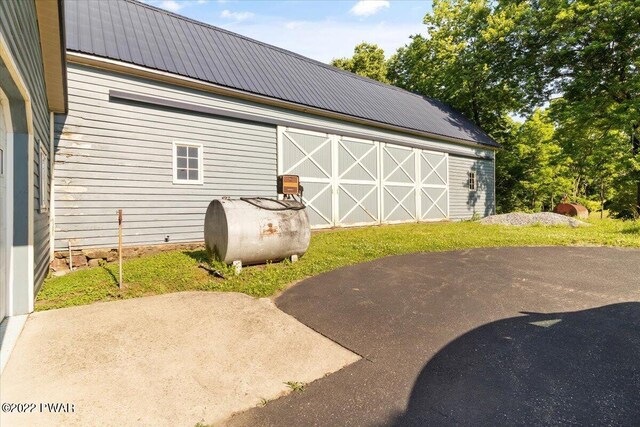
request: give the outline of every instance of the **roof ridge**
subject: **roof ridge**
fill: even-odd
[[[175,18],[218,31],[222,32],[271,49],[324,68],[330,71],[352,78],[414,96],[419,97],[423,96],[399,87],[381,82],[322,62],[302,55],[292,51],[260,41],[229,30],[206,23],[151,5],[138,0],[123,0],[134,5],[144,7],[167,15]]]

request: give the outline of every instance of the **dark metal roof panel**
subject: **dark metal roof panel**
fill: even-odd
[[[91,0],[65,1],[67,50],[109,58],[168,72],[248,92],[395,126],[493,146],[498,146],[488,135],[461,114],[445,104],[341,70],[288,51],[132,0],[117,0],[106,2]]]

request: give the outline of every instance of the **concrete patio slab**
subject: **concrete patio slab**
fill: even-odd
[[[276,308],[271,301],[234,293],[185,292],[36,313],[30,316],[1,378],[1,403],[36,404],[30,413],[2,412],[0,424],[8,426],[61,425],[69,426],[178,425],[191,426],[199,422],[215,423],[238,411],[244,410],[287,393],[286,381],[311,382],[356,361],[359,357],[310,329]],[[40,407],[41,403],[72,404],[63,408],[74,412],[51,413],[51,407]]]

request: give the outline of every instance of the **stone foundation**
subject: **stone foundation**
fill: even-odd
[[[118,249],[102,248],[71,250],[71,257],[73,270],[99,266],[102,262],[114,262],[118,260]],[[152,255],[163,252],[175,250],[189,250],[204,249],[204,243],[185,243],[183,244],[168,244],[128,247],[123,247],[123,259],[130,259],[148,255]],[[69,271],[69,251],[56,251],[54,254],[54,259],[50,264],[50,268],[56,275],[64,274]]]

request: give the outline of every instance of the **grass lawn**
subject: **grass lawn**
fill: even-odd
[[[297,280],[341,267],[392,255],[420,252],[442,251],[483,247],[565,245],[617,246],[640,248],[640,223],[590,219],[592,226],[578,228],[534,226],[523,227],[487,226],[475,222],[408,224],[326,231],[314,234],[307,254],[296,264],[280,263],[244,268],[240,275],[221,279],[212,276],[197,265],[207,261],[204,250],[168,252],[126,261],[123,266],[126,289],[119,291],[117,284],[117,263],[109,264],[102,267],[74,272],[61,277],[52,277],[47,279],[36,300],[36,310],[44,310],[119,299],[187,290],[236,291],[259,297],[270,296]]]

